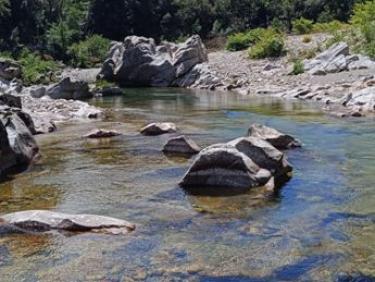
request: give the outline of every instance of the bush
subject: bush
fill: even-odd
[[[35,84],[40,83],[46,83],[51,82],[49,78],[45,77],[51,72],[56,71],[59,67],[55,61],[51,60],[44,60],[39,54],[31,52],[31,51],[25,48],[21,52],[19,56],[18,60],[22,67],[23,78],[23,82],[27,85]]]
[[[292,74],[294,75],[298,75],[304,73],[304,65],[302,61],[300,60],[296,60],[293,65],[293,67]]]
[[[320,33],[326,32],[331,33],[332,33],[347,29],[350,27],[348,24],[335,20],[332,21],[324,23],[315,23],[313,26],[313,32]]]
[[[250,47],[248,51],[250,58],[256,59],[260,59],[270,57],[279,57],[285,54],[285,46],[284,39],[283,35],[279,33],[272,29],[265,29],[261,38],[251,47]]]
[[[307,35],[305,35],[304,37],[303,35],[302,42],[305,43],[306,43],[306,44],[311,42],[312,40],[311,36]]]
[[[70,47],[68,53],[71,57],[71,62],[73,66],[80,67],[92,67],[99,63],[103,62],[109,49],[110,44],[110,40],[106,39],[99,35],[94,35],[89,37],[85,40],[74,44]]]
[[[360,30],[364,38],[363,51],[368,55],[373,58],[375,58],[375,0],[371,0],[361,4],[357,4],[354,9],[354,13],[352,17],[351,22],[354,26]]]
[[[227,42],[226,49],[230,51],[237,51],[244,50],[261,40],[262,37],[266,36],[267,30],[268,29],[261,28],[258,28],[250,30],[247,32],[234,34],[229,36]],[[276,31],[272,29],[275,33],[276,33]]]
[[[293,31],[294,33],[299,34],[307,34],[312,32],[314,26],[312,21],[304,18],[300,18],[293,21],[292,20]]]

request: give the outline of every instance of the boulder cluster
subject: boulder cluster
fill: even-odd
[[[218,194],[237,193],[247,192],[252,188],[264,186],[268,192],[274,193],[284,183],[290,178],[293,168],[288,162],[284,152],[278,150],[302,146],[300,142],[292,137],[281,133],[274,129],[265,126],[254,124],[249,131],[249,136],[238,138],[227,143],[212,145],[202,150],[192,164],[180,184],[182,187],[195,194],[209,194],[213,193]]]
[[[116,82],[123,86],[150,86],[167,87],[171,86],[182,87],[195,87],[209,85],[220,84],[220,80],[215,75],[208,67],[206,63],[208,59],[207,51],[200,37],[196,35],[191,37],[185,42],[181,44],[176,44],[168,42],[164,42],[159,45],[155,43],[154,39],[150,38],[131,36],[125,38],[124,42],[117,42],[113,43],[108,56],[104,63],[98,78]]]

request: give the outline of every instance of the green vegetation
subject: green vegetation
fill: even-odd
[[[229,36],[227,42],[226,49],[230,51],[235,51],[244,50],[255,44],[261,40],[262,38],[270,35],[270,31],[272,30],[272,34],[276,33],[275,29],[256,28],[256,29],[249,30],[248,32],[237,33]]]
[[[71,58],[72,65],[76,67],[92,67],[99,63],[103,62],[109,49],[110,44],[110,40],[106,39],[99,35],[94,35],[89,37],[85,40],[81,41],[78,43],[74,43],[69,49],[68,53]]]
[[[260,59],[270,57],[279,57],[285,54],[285,49],[284,36],[278,32],[273,29],[269,28],[270,29],[264,29],[262,36],[255,42],[253,46],[250,47],[248,52],[250,58],[256,59]]]
[[[293,28],[293,32],[297,34],[307,34],[312,32],[314,25],[313,26],[313,21],[301,17],[300,19],[297,19],[292,22]]]
[[[359,29],[364,38],[363,51],[371,57],[375,59],[375,0],[371,0],[373,1],[368,1],[362,4],[357,4],[354,9],[354,14],[351,21],[354,26]]]
[[[57,63],[52,60],[48,60],[44,59],[36,53],[34,53],[27,49],[23,49],[20,53],[19,57],[17,58],[22,67],[22,73],[24,84],[29,85],[39,83],[47,83],[52,80],[52,76],[51,72],[56,71],[59,67]]]
[[[293,65],[293,69],[291,74],[296,75],[298,75],[304,73],[304,65],[302,61],[300,60],[296,60]]]
[[[310,43],[312,41],[312,37],[308,35],[306,35],[302,38],[302,42],[308,44],[306,43]]]
[[[355,15],[351,21],[362,37],[360,41],[365,44],[364,51],[370,55],[375,53],[373,41],[374,35],[373,20],[374,0],[343,0],[339,1],[327,0],[312,1],[292,0],[137,0],[32,0],[25,1],[16,0],[0,0],[0,52],[9,51],[13,54],[24,48],[39,51],[65,63],[83,67],[95,65],[96,61],[102,57],[103,50],[107,44],[103,38],[121,41],[128,35],[152,37],[158,40],[176,40],[198,33],[202,38],[207,39],[233,34],[228,39],[227,50],[239,50],[251,47],[250,52],[251,57],[262,57],[268,54],[274,56],[283,52],[283,41],[281,35],[273,35],[269,38],[264,38],[263,34],[257,34],[260,28],[270,27],[277,32],[294,32],[300,34],[315,32],[337,32],[336,39],[340,37],[338,31],[348,27],[346,23],[350,20],[355,5]],[[98,44],[98,50],[93,49],[94,44]]]

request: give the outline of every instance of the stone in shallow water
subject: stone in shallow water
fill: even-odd
[[[25,211],[8,214],[0,217],[0,221],[17,227],[22,230],[36,232],[44,232],[52,230],[62,230],[76,232],[97,232],[115,234],[125,234],[135,230],[135,225],[124,220],[104,216],[94,215],[88,215],[84,214],[74,215],[42,210],[33,210],[29,211]]]
[[[302,145],[300,141],[289,135],[280,132],[275,129],[262,125],[258,124],[254,124],[249,128],[248,132],[248,136],[250,136],[260,138],[268,142],[276,148],[281,150],[293,148],[297,147],[301,147]]]
[[[246,190],[255,187],[265,185],[272,177],[271,173],[267,170],[261,168],[256,164],[245,154],[239,151],[233,146],[225,144],[217,144],[202,150],[184,177],[180,185],[188,190],[192,190],[189,188],[200,188],[201,191],[193,190],[202,194],[206,193],[205,187],[217,187],[218,191],[223,190],[223,192],[228,189],[239,190],[237,191]]]
[[[152,123],[146,126],[141,129],[141,134],[147,136],[154,136],[171,133],[175,133],[177,130],[177,128],[175,124],[173,123],[166,122],[164,123]]]
[[[181,136],[175,137],[170,139],[164,146],[163,151],[165,153],[173,153],[191,155],[199,153],[201,149],[193,140],[183,135]]]
[[[84,136],[84,137],[92,139],[107,138],[113,137],[121,135],[121,133],[113,130],[97,129],[94,130],[85,135]]]

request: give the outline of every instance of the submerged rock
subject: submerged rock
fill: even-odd
[[[289,135],[280,132],[273,128],[258,124],[254,124],[249,128],[248,132],[248,136],[250,136],[260,138],[268,142],[274,146],[275,148],[283,150],[297,147],[301,147],[302,145],[300,141]]]
[[[188,87],[194,84],[200,79],[208,80],[208,74],[209,70],[205,68],[196,69],[195,67],[207,61],[208,57],[206,49],[200,37],[196,35],[191,37],[185,42],[181,44],[177,44],[165,42],[160,45],[156,45],[154,39],[142,37],[132,36],[126,37],[123,43],[118,42],[113,44],[106,60],[98,77],[117,82],[121,85],[126,86],[160,86],[164,87],[171,86],[179,86]],[[194,75],[190,75],[193,69]]]
[[[168,142],[164,145],[163,150],[164,153],[173,153],[191,155],[199,153],[201,149],[193,140],[187,137],[182,135],[182,136],[175,137],[168,140]]]
[[[86,138],[95,139],[104,138],[108,138],[117,136],[121,135],[121,133],[113,130],[97,129],[94,130],[83,136]]]
[[[175,133],[177,130],[177,128],[175,124],[173,123],[166,122],[164,123],[152,123],[146,126],[141,129],[141,134],[147,136],[154,136],[171,133]]]
[[[81,215],[74,215],[62,213],[43,210],[33,210],[29,211],[25,211],[8,214],[0,217],[0,221],[3,221],[3,223],[17,227],[17,230],[22,230],[32,232],[46,232],[52,230],[56,230],[78,232],[100,232],[114,234],[126,234],[134,230],[135,230],[135,225],[124,220],[104,216],[80,214]]]
[[[74,100],[90,98],[94,95],[89,91],[89,87],[87,82],[82,81],[74,80],[69,77],[67,77],[63,79],[58,83],[47,89],[47,90],[46,94],[53,99],[64,99],[68,100],[72,99]]]

